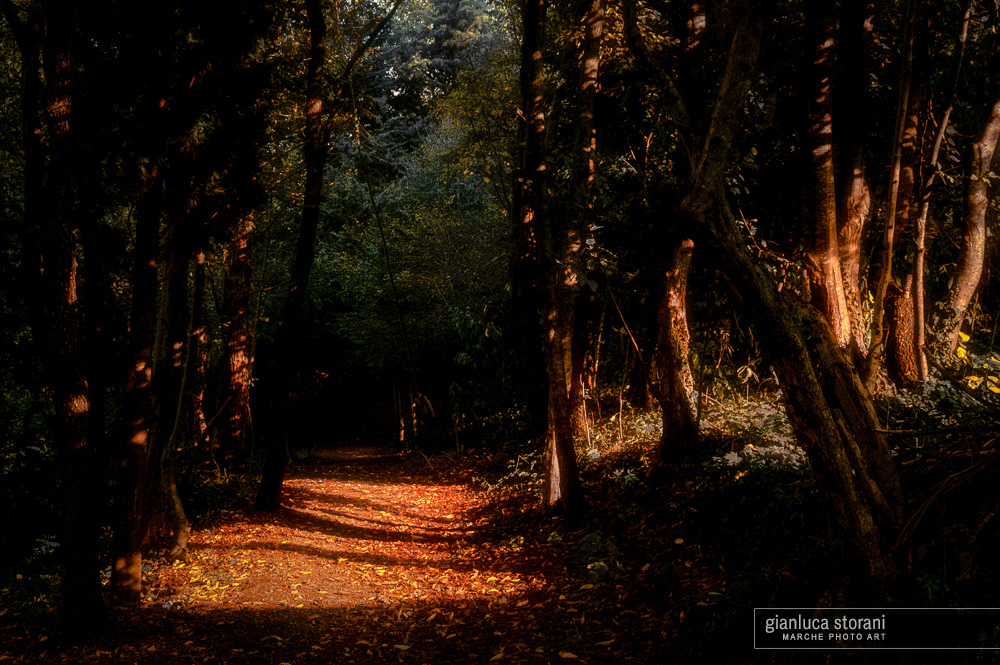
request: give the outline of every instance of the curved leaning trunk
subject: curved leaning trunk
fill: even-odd
[[[896,569],[888,550],[902,513],[903,497],[897,470],[882,434],[878,430],[871,398],[845,351],[840,348],[830,328],[818,311],[804,304],[794,309],[782,298],[771,279],[751,257],[730,214],[715,203],[719,198],[700,188],[688,195],[682,207],[696,218],[718,255],[735,290],[757,318],[757,324],[767,326],[769,334],[762,337],[775,363],[775,369],[794,431],[826,489],[844,539],[849,543],[855,567],[878,591],[884,582],[895,575]],[[816,343],[812,353],[805,343],[806,335]]]
[[[978,287],[983,272],[986,238],[986,215],[990,200],[990,182],[987,178],[1000,134],[1000,98],[993,106],[989,117],[970,148],[966,174],[967,178],[964,201],[964,214],[965,228],[956,273],[953,279],[947,302],[938,316],[938,338],[936,351],[954,351],[957,347],[959,335],[966,311]]]

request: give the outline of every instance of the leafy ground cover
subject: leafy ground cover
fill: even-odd
[[[149,560],[145,568],[143,604],[82,645],[62,647],[53,631],[55,595],[45,552],[3,589],[0,613],[0,663],[564,663],[784,662],[783,654],[752,650],[751,608],[834,605],[850,592],[830,537],[831,521],[801,452],[793,446],[777,402],[759,400],[719,405],[703,423],[703,451],[660,486],[644,482],[645,458],[658,434],[654,417],[627,413],[603,423],[580,453],[583,482],[591,506],[586,522],[574,531],[539,510],[536,492],[542,465],[537,454],[444,453],[429,457],[364,446],[315,450],[286,480],[286,509],[258,513],[240,505],[221,512],[194,533],[186,561]],[[899,603],[945,606],[964,600],[954,580],[925,565],[904,580]],[[797,652],[795,662],[825,662],[826,653]],[[965,586],[985,589],[981,573]],[[906,451],[910,467],[924,459]]]
[[[531,474],[499,476],[491,492],[475,481],[493,472],[491,462],[474,456],[408,456],[371,447],[318,451],[287,480],[288,508],[274,512],[230,511],[194,535],[186,561],[151,560],[145,571],[143,606],[86,643],[61,649],[52,630],[53,614],[49,597],[4,610],[0,661],[22,663],[138,663],[601,662],[674,662],[679,646],[699,637],[698,616],[709,614],[725,590],[725,567],[684,521],[672,519],[687,509],[676,503],[663,503],[661,514],[648,513],[635,502],[626,507],[620,495],[627,485],[631,497],[641,488],[631,470],[606,477],[593,467],[586,483],[592,494],[592,520],[580,531],[566,531],[559,520],[540,513],[530,491]],[[658,502],[665,490],[642,490]],[[616,461],[626,467],[638,461],[624,458]],[[692,642],[683,651],[700,651]]]

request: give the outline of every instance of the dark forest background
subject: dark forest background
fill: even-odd
[[[574,528],[603,508],[580,484],[580,471],[608,478],[626,499],[646,487],[690,489],[692,477],[756,543],[789,531],[781,500],[806,510],[839,563],[807,587],[817,602],[995,605],[999,403],[996,141],[1000,135],[1000,5],[980,1],[546,0],[336,0],[134,3],[111,0],[0,0],[0,530],[0,585],[13,603],[24,566],[51,566],[66,633],[85,633],[100,624],[104,605],[140,602],[142,555],[157,547],[183,557],[193,521],[222,497],[242,496],[261,510],[280,507],[285,469],[315,448],[364,442],[415,452],[484,455],[502,470],[526,454],[537,460],[531,492]],[[749,607],[770,589],[764,572],[742,578]]]

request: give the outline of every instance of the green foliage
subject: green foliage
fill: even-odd
[[[504,466],[504,470],[495,477],[476,477],[471,480],[480,484],[487,492],[496,497],[519,496],[538,496],[541,491],[543,479],[543,462],[542,455],[537,452],[526,452],[509,458]]]
[[[485,321],[470,310],[454,308],[452,312],[452,322],[458,337],[458,350],[453,358],[454,377],[448,389],[451,412],[457,427],[503,411],[510,404],[506,389],[507,377],[511,363],[509,346],[505,343],[500,328],[492,321]]]

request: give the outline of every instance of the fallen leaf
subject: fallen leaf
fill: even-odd
[[[560,658],[567,659],[576,659],[579,657],[574,654],[570,652],[566,651],[568,652],[560,652],[559,654]]]

